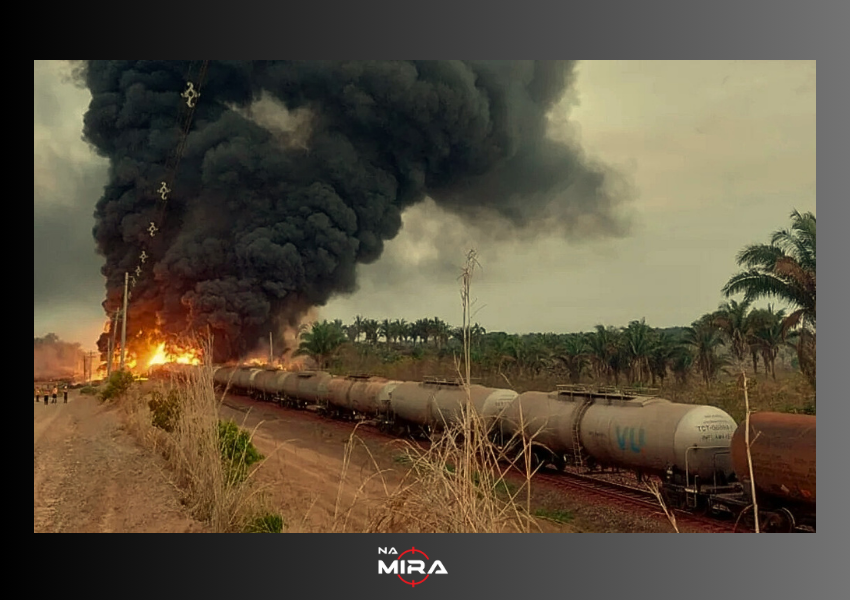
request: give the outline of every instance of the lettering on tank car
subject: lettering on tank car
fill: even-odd
[[[727,423],[717,423],[715,424],[699,425],[695,426],[697,431],[701,432],[712,431],[733,431],[733,427]]]
[[[616,434],[618,446],[622,451],[626,451],[628,441],[628,448],[634,453],[640,454],[642,449],[646,444],[645,435],[645,431],[642,427],[636,434],[635,428],[631,427],[625,428],[621,430],[620,426],[616,426]]]

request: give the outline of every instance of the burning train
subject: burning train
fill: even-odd
[[[716,407],[675,403],[655,396],[563,386],[554,392],[518,392],[472,384],[469,388],[470,407],[482,418],[492,441],[509,449],[524,437],[530,444],[530,457],[535,468],[579,468],[589,473],[611,470],[633,471],[639,479],[657,476],[667,506],[699,514],[722,512],[743,515],[753,503],[743,423],[739,426],[730,415]],[[367,376],[335,376],[323,371],[288,371],[270,368],[213,366],[214,386],[299,410],[311,407],[330,418],[371,420],[383,431],[395,434],[432,434],[458,422],[467,403],[467,390],[459,383],[443,381],[406,382]],[[816,417],[759,412],[750,418],[750,451],[762,530],[791,533],[799,527],[815,528],[816,448]],[[155,366],[151,376],[188,375],[203,367],[181,364]]]

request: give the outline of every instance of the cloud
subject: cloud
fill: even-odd
[[[78,327],[76,322],[81,310],[91,318],[99,312],[104,290],[104,278],[99,271],[103,261],[96,253],[92,230],[94,223],[93,210],[107,177],[107,163],[93,154],[81,138],[82,118],[89,96],[88,92],[73,86],[67,79],[67,67],[60,61],[34,61],[34,306],[37,336],[40,323],[49,323],[61,329],[64,314],[69,321],[67,328]]]

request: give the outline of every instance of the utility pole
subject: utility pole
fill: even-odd
[[[88,382],[90,386],[93,378],[93,360],[96,354],[94,351],[88,353]]]
[[[274,356],[273,351],[273,345],[272,332],[270,332],[269,335],[270,344],[269,363],[270,367],[272,365],[274,361],[273,356]]]
[[[112,335],[109,341],[109,345],[107,368],[107,379],[111,374],[113,369],[115,348],[117,332],[117,320],[118,312],[112,317],[111,327]]]
[[[124,294],[122,316],[122,333],[121,346],[120,369],[123,372],[125,364],[126,328],[127,306],[127,302],[128,280],[129,276],[127,272],[125,272]]]

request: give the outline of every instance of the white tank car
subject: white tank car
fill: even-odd
[[[334,377],[327,372],[319,371],[303,371],[294,373],[295,377],[289,377],[284,380],[284,391],[285,395],[301,404],[316,403],[322,403],[326,402],[328,398],[329,384]]]
[[[348,410],[367,415],[373,415],[386,414],[390,407],[390,393],[402,382],[395,380],[374,377],[364,381],[356,382],[351,388],[348,394]]]
[[[461,416],[461,410],[467,400],[467,394],[463,386],[451,382],[439,381],[427,381],[420,383],[406,382],[398,384],[390,393],[390,407],[397,419],[419,425],[441,428],[458,422]],[[517,396],[515,391],[476,385],[471,385],[469,391],[471,403],[478,415],[484,417],[489,425],[493,425],[496,420]]]
[[[241,367],[236,370],[231,383],[231,386],[234,391],[247,393],[253,389],[253,382],[255,377],[265,370],[259,368]]]
[[[346,377],[334,377],[330,382],[328,388],[328,403],[336,409],[351,414],[355,413],[368,416],[375,416],[388,413],[390,404],[389,396],[391,391],[402,382],[380,377],[358,376],[348,376]]]
[[[223,388],[231,385],[238,367],[228,366],[222,366],[214,373],[214,383]]]
[[[671,467],[709,481],[717,471],[725,476],[731,475],[730,445],[737,423],[725,412],[712,406],[679,404],[655,397],[633,397],[619,400],[610,396],[595,399],[585,408],[579,427],[579,435],[584,451],[602,465],[616,466],[646,473],[662,475]]]
[[[253,387],[252,392],[259,397],[266,399],[270,399],[277,398],[282,392],[284,379],[292,373],[279,369],[269,368],[256,375],[253,381]]]
[[[556,457],[573,454],[575,448],[573,428],[574,417],[580,404],[558,392],[532,392],[522,393],[510,404],[501,420],[502,434],[506,439],[522,434],[527,441],[550,452]]]

